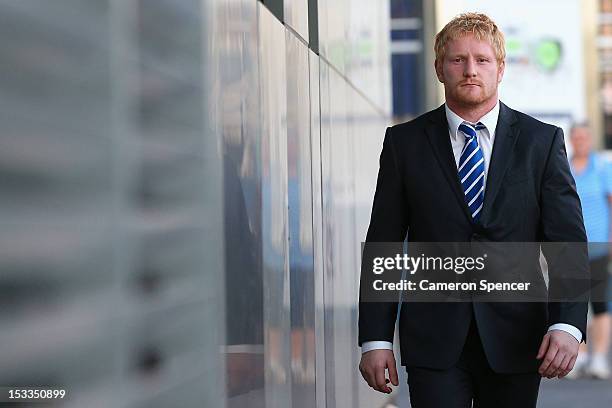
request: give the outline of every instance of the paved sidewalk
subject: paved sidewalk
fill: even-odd
[[[593,408],[612,407],[612,381],[604,381],[584,379],[574,380],[551,380],[543,379],[540,390],[538,408]]]

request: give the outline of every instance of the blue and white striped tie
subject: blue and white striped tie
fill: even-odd
[[[487,128],[481,123],[477,123],[475,127],[467,122],[463,122],[458,128],[465,136],[466,142],[461,154],[458,167],[459,178],[465,195],[465,199],[471,214],[474,221],[478,221],[479,216],[484,202],[484,177],[485,173],[484,156],[478,143],[476,131]]]

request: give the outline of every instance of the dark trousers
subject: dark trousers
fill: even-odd
[[[473,408],[514,408],[518,407],[525,408],[536,407],[538,393],[541,377],[538,373],[518,374],[498,374],[493,371],[488,364],[476,326],[473,319],[466,342],[459,361],[452,367],[446,370],[439,370],[417,367],[407,367],[410,398],[412,408],[471,408],[473,403]]]

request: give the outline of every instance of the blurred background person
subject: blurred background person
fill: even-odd
[[[591,345],[591,352],[590,356],[586,343],[581,343],[579,354],[573,370],[569,373],[568,378],[577,378],[583,375],[587,375],[600,379],[610,379],[610,369],[607,359],[610,341],[610,317],[606,300],[608,280],[608,275],[610,224],[610,203],[612,203],[612,169],[607,159],[594,151],[591,131],[587,123],[572,125],[570,139],[573,151],[570,161],[571,168],[581,201],[585,226],[589,243],[589,257],[592,283],[591,302],[593,317],[588,328],[588,338]]]

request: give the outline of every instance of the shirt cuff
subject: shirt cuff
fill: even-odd
[[[369,341],[362,343],[361,349],[362,353],[362,354],[372,350],[383,349],[393,350],[393,345],[391,342],[385,341]]]
[[[579,343],[582,341],[582,333],[579,329],[572,325],[561,323],[557,323],[549,327],[548,331],[555,330],[559,330],[564,331],[570,334],[574,337],[576,338]]]

